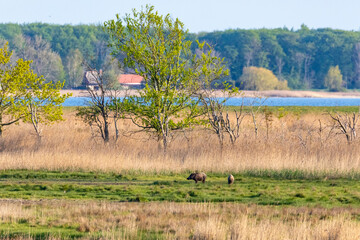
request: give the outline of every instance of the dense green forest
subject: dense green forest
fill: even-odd
[[[290,30],[286,28],[270,29],[258,29],[250,30],[236,29],[206,33],[189,34],[188,38],[192,40],[198,39],[207,42],[215,48],[215,53],[224,58],[230,71],[229,81],[233,81],[237,86],[242,87],[241,78],[244,67],[255,66],[271,70],[279,80],[287,80],[290,89],[326,89],[328,85],[324,82],[330,68],[338,66],[342,75],[343,87],[349,89],[360,88],[360,32],[328,29],[310,29],[304,25],[298,31]],[[109,49],[107,49],[107,36],[100,25],[58,25],[38,23],[31,24],[0,24],[0,43],[9,42],[10,48],[14,50],[15,56],[33,60],[33,68],[48,79],[53,81],[66,80],[66,87],[71,88],[79,86],[82,79],[83,70],[81,64],[83,58],[95,68],[110,69],[115,76],[119,71],[109,55]]]

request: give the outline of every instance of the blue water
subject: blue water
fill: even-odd
[[[264,101],[263,105],[270,106],[360,106],[360,98],[294,98],[290,97],[282,98],[271,97],[260,101]],[[226,105],[239,106],[243,103],[241,102],[244,101],[244,105],[258,105],[260,102],[253,98],[233,98],[228,100]],[[70,97],[64,102],[63,106],[84,106],[89,99],[85,97]]]

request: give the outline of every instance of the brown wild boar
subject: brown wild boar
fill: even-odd
[[[199,181],[203,181],[201,182],[205,183],[206,177],[207,177],[205,173],[201,172],[202,173],[191,173],[189,177],[188,176],[187,180],[194,180],[196,184]]]
[[[228,177],[228,184],[233,184],[234,182],[234,176],[230,174]]]

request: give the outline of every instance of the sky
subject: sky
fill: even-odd
[[[153,5],[160,14],[169,14],[174,18],[179,18],[192,33],[219,31],[230,29],[280,28],[299,29],[303,23],[312,29],[329,27],[335,29],[351,30],[360,31],[360,0],[354,0],[126,0],[45,0],[0,0],[1,11],[0,18],[0,23],[31,23],[35,22],[59,24],[101,24],[105,21],[115,18],[116,13],[123,17],[126,13],[131,13],[133,8],[139,9],[147,4]]]

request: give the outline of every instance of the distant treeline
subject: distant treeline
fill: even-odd
[[[209,33],[189,34],[188,38],[192,40],[198,39],[207,42],[212,45],[220,57],[224,57],[230,72],[229,80],[241,87],[240,80],[244,67],[254,66],[269,69],[281,80],[287,80],[289,87],[293,89],[308,89],[312,88],[321,89],[325,88],[324,79],[331,66],[339,66],[342,75],[345,88],[360,88],[360,32],[329,29],[310,29],[304,25],[298,31],[290,30],[286,28],[270,29],[245,30],[239,29],[213,32]],[[15,50],[18,56],[31,58],[30,50],[26,51],[31,45],[36,51],[37,42],[49,44],[49,51],[59,56],[61,61],[56,63],[58,75],[53,78],[66,79],[66,88],[75,87],[80,84],[80,67],[75,64],[76,59],[85,59],[97,68],[103,68],[111,63],[107,46],[107,36],[100,25],[58,25],[38,23],[30,24],[0,24],[0,38],[9,42],[10,48]],[[75,67],[79,68],[74,74]]]

